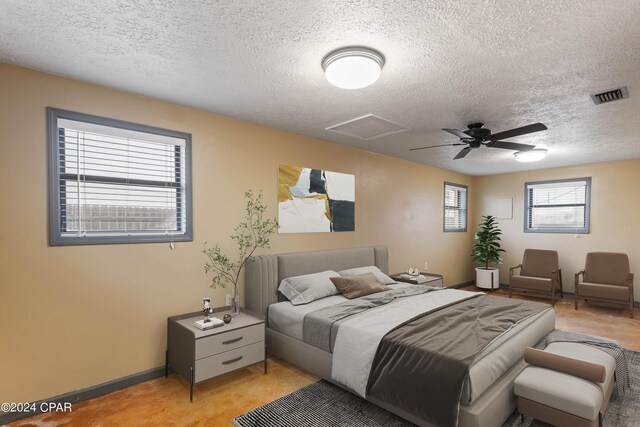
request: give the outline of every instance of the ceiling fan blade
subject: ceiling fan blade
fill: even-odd
[[[472,138],[469,135],[459,130],[455,129],[453,129],[443,128],[442,130],[450,133],[462,139]]]
[[[535,148],[535,146],[526,144],[515,143],[506,141],[492,141],[488,143],[486,147],[507,149],[519,151],[527,151]]]
[[[505,131],[496,133],[491,135],[491,138],[497,140],[506,139],[518,136],[532,133],[549,129],[543,124],[541,123],[536,123]]]
[[[408,150],[410,151],[413,151],[431,148],[442,147],[447,146],[451,146],[468,145],[464,143],[454,143],[452,144],[444,144],[432,146],[428,146],[416,148],[412,148]]]
[[[454,160],[463,158],[473,149],[469,147],[463,149],[452,159]]]

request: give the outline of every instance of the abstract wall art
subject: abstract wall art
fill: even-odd
[[[278,177],[278,209],[279,233],[337,232],[355,230],[355,175],[294,166],[280,165]]]

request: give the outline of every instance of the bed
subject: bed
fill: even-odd
[[[292,306],[278,291],[279,282],[287,278],[330,270],[339,271],[357,267],[376,266],[383,272],[388,273],[388,253],[386,247],[366,247],[260,256],[252,259],[247,265],[245,280],[245,304],[247,308],[265,316],[267,325],[266,335],[268,352],[318,376],[334,383],[416,424],[423,426],[437,425],[428,415],[380,395],[372,394],[364,395],[356,384],[334,379],[338,366],[334,366],[334,349],[305,343],[302,324],[311,312],[322,312],[323,308],[337,306],[345,299],[338,295],[326,297],[305,305]],[[515,398],[513,394],[513,380],[524,367],[522,356],[526,346],[540,347],[546,336],[555,327],[555,316],[552,308],[546,306],[513,327],[490,345],[471,365],[466,374],[457,412],[458,425],[464,427],[491,427],[501,425],[515,409]],[[462,301],[481,300],[458,291],[448,290],[432,293],[440,298],[446,295],[460,297]],[[483,302],[489,298],[504,300],[503,298],[482,296]],[[432,298],[425,294],[410,298]],[[438,329],[452,329],[455,325]],[[339,331],[350,329],[342,326]],[[382,391],[387,387],[383,381]],[[396,285],[398,289],[405,285]],[[423,317],[428,319],[431,314]],[[524,305],[529,303],[517,302]]]

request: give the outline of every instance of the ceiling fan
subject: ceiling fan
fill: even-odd
[[[484,123],[473,123],[468,125],[468,129],[464,131],[453,129],[441,129],[460,138],[460,143],[445,144],[409,149],[412,151],[445,146],[460,146],[467,145],[453,158],[454,160],[464,158],[472,150],[480,147],[484,145],[491,148],[499,148],[520,151],[527,151],[536,147],[532,145],[502,141],[502,139],[524,135],[548,129],[543,123],[536,123],[505,131],[493,134],[490,129],[484,128]]]

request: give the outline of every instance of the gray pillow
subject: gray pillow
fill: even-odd
[[[341,277],[337,272],[331,270],[322,272],[305,275],[290,277],[281,281],[278,290],[294,305],[305,304],[324,297],[338,294],[339,292],[330,279],[332,277]]]
[[[374,266],[368,266],[364,267],[359,267],[341,271],[340,270],[339,275],[343,277],[347,277],[357,275],[368,273],[373,273],[380,282],[385,285],[394,284],[398,283],[392,279],[381,271],[378,267]]]

